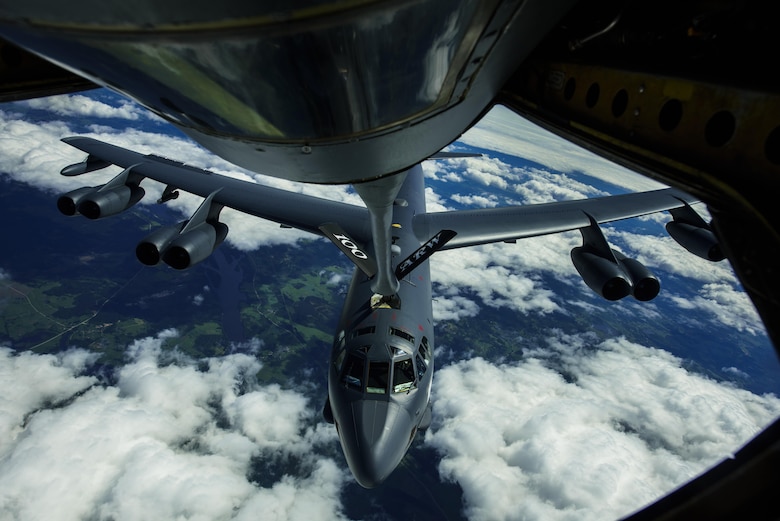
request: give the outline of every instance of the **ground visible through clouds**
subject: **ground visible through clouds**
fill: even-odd
[[[347,260],[327,242],[232,212],[224,212],[231,234],[215,256],[188,272],[142,267],[133,256],[135,245],[151,228],[186,218],[200,201],[183,195],[169,206],[145,204],[98,223],[59,215],[54,204],[58,193],[86,184],[101,184],[111,173],[65,179],[56,173],[83,155],[58,141],[66,135],[83,134],[249,180],[256,177],[208,154],[141,109],[103,90],[87,94],[0,105],[0,241],[0,520],[9,519],[410,519],[609,519],[629,514],[727,456],[780,413],[778,363],[757,316],[726,262],[714,265],[692,257],[663,233],[663,215],[609,226],[604,231],[611,243],[650,266],[662,279],[662,293],[651,303],[606,303],[591,293],[575,273],[567,252],[581,241],[577,233],[435,254],[432,265],[437,342],[433,424],[382,488],[368,492],[354,484],[344,462],[333,427],[321,421],[328,351],[351,268]],[[486,157],[425,163],[430,210],[535,203],[657,187],[535,129],[499,108],[455,145],[457,149],[488,153]],[[310,187],[257,177],[257,181],[356,204],[356,195],[343,187]],[[155,201],[161,189],[149,184],[145,203]]]

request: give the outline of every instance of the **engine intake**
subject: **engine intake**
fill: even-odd
[[[142,240],[136,247],[136,256],[141,263],[151,266],[157,265],[162,259],[163,253],[173,240],[177,238],[182,230],[189,221],[184,221],[175,225],[167,226],[157,229]]]
[[[68,216],[75,216],[78,212],[78,204],[89,194],[99,189],[103,185],[96,187],[82,187],[67,193],[59,197],[57,201],[57,206],[60,212]]]
[[[151,266],[158,264],[161,260],[173,268],[181,270],[189,268],[208,257],[224,240],[228,232],[228,227],[222,222],[205,222],[182,234],[181,232],[190,221],[184,221],[175,225],[163,227],[150,234],[137,244],[136,251],[136,256],[141,263]]]

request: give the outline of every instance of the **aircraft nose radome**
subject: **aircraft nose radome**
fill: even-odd
[[[352,470],[356,480],[363,487],[368,489],[377,487],[383,483],[395,469],[403,456],[403,453],[399,456],[383,447],[378,447],[362,446],[359,451],[359,456],[355,461]]]
[[[348,458],[352,472],[359,484],[365,488],[373,488],[380,485],[395,469],[405,454],[409,429],[405,429],[406,424],[411,423],[399,406],[392,403],[371,400],[353,406],[354,418],[356,429],[358,436],[354,457]]]

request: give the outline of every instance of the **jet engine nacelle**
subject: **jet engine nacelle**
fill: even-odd
[[[141,263],[151,266],[157,265],[162,259],[163,254],[166,249],[179,235],[188,222],[187,220],[174,225],[159,228],[139,242],[136,248],[136,256]]]
[[[90,219],[96,219],[116,214],[132,206],[141,200],[145,194],[144,189],[136,185],[123,185],[106,188],[106,184],[96,187],[83,187],[69,192],[58,198],[57,207],[65,215],[72,216],[78,213]]]
[[[143,239],[136,247],[136,255],[140,262],[147,265],[155,265],[161,260],[173,268],[181,270],[189,268],[208,257],[224,240],[228,232],[228,227],[222,222],[204,222],[192,229],[182,233],[189,221],[185,221],[176,225],[160,228]]]
[[[57,201],[57,206],[60,212],[68,216],[75,216],[78,212],[78,204],[89,194],[101,188],[102,185],[95,187],[83,187],[69,192],[59,197]]]
[[[619,252],[612,250],[619,265],[628,276],[632,285],[631,294],[636,300],[643,301],[648,301],[654,299],[660,291],[660,281],[647,267],[635,259],[629,258]]]
[[[704,259],[717,262],[723,260],[725,256],[720,247],[717,239],[712,231],[706,228],[689,224],[683,222],[673,221],[666,224],[666,229],[670,236],[680,245],[690,252]]]
[[[572,261],[575,267],[587,285],[596,293],[606,299],[612,301],[619,300],[630,294],[632,289],[631,280],[618,263],[594,253],[583,247],[575,247],[571,252]]]
[[[630,294],[638,301],[649,301],[656,297],[660,290],[660,283],[658,279],[650,270],[637,260],[629,258],[617,251],[611,250],[614,260],[600,255],[585,247],[576,247],[570,252],[575,267],[588,286],[599,295],[608,300],[612,301],[622,299]]]
[[[78,204],[77,209],[79,213],[90,219],[96,219],[113,215],[121,212],[134,205],[142,199],[145,194],[144,189],[136,185],[122,185],[106,189],[98,190],[86,195]]]
[[[190,267],[207,258],[225,238],[228,232],[228,227],[222,222],[205,222],[193,229],[178,236],[165,250],[162,257],[164,262],[173,268],[182,270]]]

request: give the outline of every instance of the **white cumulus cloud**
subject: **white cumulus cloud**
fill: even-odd
[[[173,330],[135,342],[129,349],[130,362],[118,371],[116,385],[99,384],[96,379],[82,374],[92,356],[78,350],[56,356],[0,351],[0,511],[16,520],[140,519],[256,519],[261,512],[264,519],[339,519],[343,517],[339,494],[348,474],[335,462],[317,451],[336,443],[335,430],[315,420],[317,413],[300,392],[273,385],[261,387],[253,379],[260,366],[254,357],[238,354],[196,362],[181,356],[170,358],[160,349],[164,340],[176,337]],[[277,476],[261,486],[249,478],[256,462],[282,465],[291,458],[298,458],[297,474]]]
[[[728,455],[780,414],[780,400],[772,395],[759,396],[689,373],[680,367],[680,360],[665,352],[617,339],[594,345],[593,339],[555,334],[548,345],[518,363],[495,365],[479,358],[460,362],[439,370],[434,383],[434,423],[425,440],[443,456],[438,470],[444,479],[456,481],[464,490],[465,514],[472,520],[517,520],[610,519],[629,514],[691,478]]]
[[[151,116],[152,113],[129,101],[121,101],[118,106],[113,106],[80,94],[62,95],[26,100],[21,103],[31,108],[50,111],[60,116],[70,117],[77,116],[95,118],[119,118],[134,121]]]

